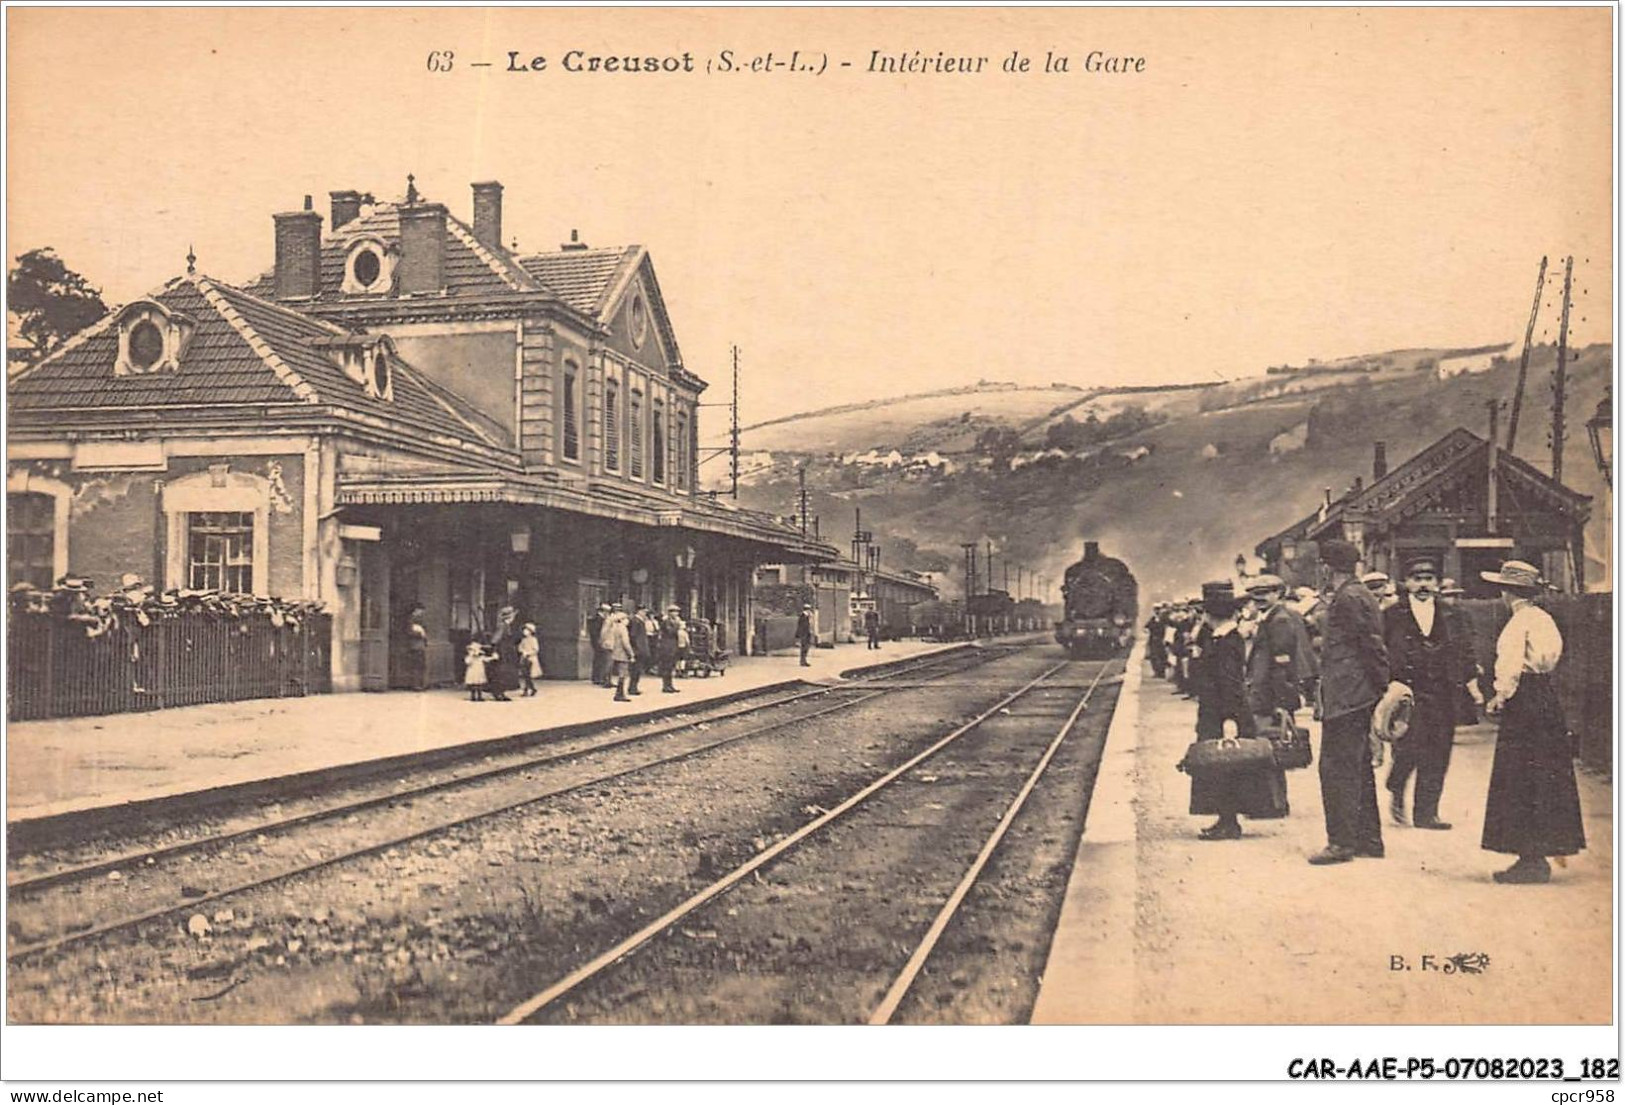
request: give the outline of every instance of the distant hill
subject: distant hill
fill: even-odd
[[[1000,551],[994,581],[1002,586],[1004,557],[1031,570],[1057,580],[1088,538],[1134,565],[1146,596],[1185,594],[1206,578],[1228,573],[1236,555],[1310,512],[1328,487],[1339,495],[1357,475],[1370,479],[1373,441],[1384,440],[1393,467],[1458,425],[1483,435],[1487,428],[1486,400],[1512,396],[1516,358],[1495,360],[1489,370],[1443,379],[1420,365],[1442,351],[1417,350],[1407,371],[1281,374],[1188,389],[1154,389],[1130,394],[1005,387],[879,401],[761,426],[746,437],[753,464],[740,495],[745,504],[788,516],[795,509],[796,465],[807,464],[811,505],[825,537],[845,545],[857,507],[883,544],[883,563],[944,571],[951,582],[961,578],[961,542],[993,540]],[[1584,426],[1612,377],[1611,349],[1597,345],[1570,354],[1565,480],[1598,500],[1586,538],[1594,559],[1604,535],[1606,487],[1592,459]],[[1047,426],[1057,419],[1105,418],[1127,406],[1140,406],[1164,420],[1139,432],[1063,455],[1042,452]],[[1556,354],[1548,346],[1533,355],[1516,452],[1549,472],[1550,377]],[[1006,471],[977,448],[989,426],[1016,431],[1014,470]],[[703,469],[712,486],[725,471],[723,460]],[[1593,559],[1586,574],[1596,579],[1601,566]]]
[[[980,429],[992,424],[1024,424],[1044,421],[1079,405],[1095,392],[1072,386],[1035,387],[985,382],[976,385],[831,407],[742,427],[741,448],[748,450],[785,450],[797,452],[860,451],[872,448],[969,449]]]

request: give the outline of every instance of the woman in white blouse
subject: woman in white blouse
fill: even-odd
[[[1532,602],[1540,587],[1538,572],[1529,563],[1507,560],[1498,572],[1481,572],[1483,579],[1499,585],[1512,615],[1497,640],[1493,696],[1486,709],[1500,720],[1486,809],[1482,845],[1487,850],[1519,856],[1514,866],[1494,874],[1500,883],[1544,883],[1550,880],[1549,856],[1574,855],[1586,846],[1573,763],[1573,748],[1562,715],[1553,672],[1562,654],[1563,640],[1552,617]]]

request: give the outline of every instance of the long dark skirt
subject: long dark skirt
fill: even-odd
[[[1290,811],[1285,773],[1281,769],[1267,766],[1249,770],[1191,776],[1190,811],[1191,815],[1243,815],[1253,819],[1277,819],[1287,817]],[[1222,733],[1223,716],[1199,703],[1197,727],[1197,740],[1219,739]]]
[[[517,647],[504,640],[495,643],[496,658],[487,664],[488,691],[498,694],[502,694],[519,689],[520,658],[517,651]]]
[[[1548,856],[1576,854],[1586,846],[1573,760],[1573,750],[1564,725],[1554,683],[1550,677],[1525,673],[1513,698],[1507,703],[1499,727],[1486,806],[1482,848],[1507,854]]]

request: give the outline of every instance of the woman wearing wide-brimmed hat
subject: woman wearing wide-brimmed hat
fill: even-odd
[[[1199,699],[1194,732],[1198,741],[1220,740],[1227,736],[1249,738],[1257,735],[1255,718],[1247,697],[1246,645],[1236,619],[1238,602],[1229,583],[1203,584],[1203,619],[1193,651],[1194,663],[1193,682]],[[1192,773],[1189,813],[1215,816],[1219,819],[1197,834],[1202,841],[1238,840],[1243,834],[1239,818],[1268,819],[1285,817],[1289,812],[1285,774],[1273,762],[1230,771],[1221,775]]]
[[[1482,845],[1487,850],[1519,856],[1517,863],[1493,876],[1500,883],[1545,883],[1551,878],[1547,857],[1573,855],[1586,846],[1573,763],[1573,750],[1558,698],[1554,670],[1562,655],[1563,641],[1554,619],[1532,601],[1542,586],[1537,570],[1529,563],[1513,560],[1503,563],[1498,572],[1481,572],[1483,579],[1499,586],[1512,615],[1497,640],[1494,670],[1494,694],[1486,711],[1500,720],[1486,808]]]

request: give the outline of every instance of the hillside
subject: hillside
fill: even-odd
[[[955,402],[963,413],[971,396],[940,397],[938,404],[895,405],[808,420],[818,434],[761,431],[756,466],[741,491],[743,503],[784,515],[794,512],[796,465],[807,463],[811,505],[825,536],[844,545],[857,507],[884,545],[883,560],[894,566],[945,570],[957,582],[963,542],[993,540],[1003,559],[1057,579],[1087,537],[1132,563],[1148,596],[1189,593],[1205,578],[1227,574],[1236,556],[1314,509],[1326,487],[1340,494],[1357,475],[1370,479],[1372,442],[1384,439],[1393,467],[1458,425],[1484,435],[1489,397],[1511,398],[1516,364],[1500,364],[1486,372],[1441,380],[1429,371],[1270,377],[1184,392],[1154,392],[1133,396],[1080,395],[1067,413],[1081,420],[1092,407],[1105,414],[1133,401],[1166,419],[1146,430],[1065,456],[1037,454],[1049,416],[1009,394],[1001,410],[993,403],[973,408],[965,426],[1000,425],[1023,435],[1015,470],[1004,471],[976,453],[974,434],[953,449],[937,443],[942,467],[907,466],[920,440],[946,441],[942,419]],[[1594,345],[1571,359],[1565,475],[1568,484],[1599,499],[1587,535],[1593,579],[1604,531],[1606,487],[1592,459],[1584,426],[1611,377],[1611,350]],[[1517,453],[1549,471],[1549,382],[1555,354],[1548,347],[1532,358]],[[705,469],[712,482],[724,471],[720,462]],[[899,446],[898,458],[878,456]],[[905,410],[926,421],[910,423]]]
[[[741,447],[747,451],[838,452],[901,448],[961,451],[970,448],[979,430],[989,425],[1023,425],[1045,421],[1079,405],[1094,393],[1078,388],[1058,385],[1044,388],[985,383],[980,385],[835,407],[741,428]]]

